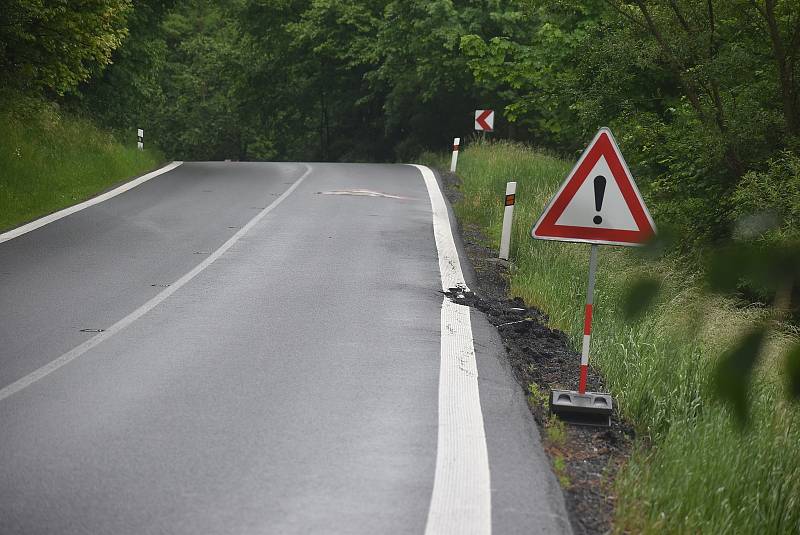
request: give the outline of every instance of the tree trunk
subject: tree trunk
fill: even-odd
[[[780,85],[782,103],[785,119],[785,126],[789,135],[796,136],[800,135],[800,117],[798,117],[798,111],[797,93],[793,83],[793,71],[796,49],[796,43],[789,43],[790,48],[795,50],[787,50],[780,32],[775,14],[775,0],[766,0],[763,9],[754,2],[756,8],[766,23],[772,45],[773,54],[776,64]]]

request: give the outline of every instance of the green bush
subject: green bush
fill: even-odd
[[[733,196],[734,213],[738,220],[736,230],[737,235],[744,238],[760,237],[772,242],[800,242],[800,155],[787,150],[780,153],[774,158],[770,159],[764,171],[752,171],[744,175]]]
[[[0,139],[0,230],[9,229],[36,218],[82,201],[117,183],[136,176],[156,167],[163,158],[158,152],[149,148],[143,152],[136,149],[136,130],[131,130],[123,145],[110,133],[99,129],[88,120],[62,111],[56,104],[48,103],[14,94],[0,95],[0,121],[2,128]]]

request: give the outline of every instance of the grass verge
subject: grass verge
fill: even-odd
[[[622,415],[636,426],[637,442],[634,454],[618,476],[614,530],[621,532],[652,533],[800,533],[800,408],[785,401],[778,363],[787,340],[776,335],[756,377],[753,399],[752,424],[746,431],[737,430],[726,408],[715,401],[710,386],[710,372],[719,354],[768,312],[762,308],[704,294],[678,259],[647,263],[627,248],[601,247],[592,340],[592,365],[604,375]],[[513,143],[472,144],[460,154],[458,175],[462,178],[463,200],[454,207],[462,223],[480,225],[496,250],[499,244],[506,180],[518,181],[512,245],[511,292],[550,315],[551,326],[565,330],[576,349],[580,345],[589,245],[536,241],[529,237],[530,227],[573,164]],[[634,279],[649,271],[665,280],[656,306],[632,324],[621,315],[625,292]],[[445,156],[424,155],[426,163],[446,169]]]
[[[136,149],[135,131],[124,146],[110,133],[99,129],[87,119],[61,112],[56,105],[29,99],[16,95],[1,95],[0,100],[0,123],[2,127],[0,138],[0,231],[6,230],[87,199],[117,183],[155,168],[164,158],[153,150],[140,151]]]

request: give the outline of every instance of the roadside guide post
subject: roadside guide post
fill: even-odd
[[[460,141],[460,138],[456,137],[453,142],[453,150],[451,159],[450,172],[455,174],[457,164]]]
[[[609,425],[613,406],[610,393],[586,392],[593,308],[593,298],[599,245],[641,246],[656,234],[655,225],[634,182],[633,178],[610,130],[604,127],[600,129],[531,230],[531,236],[536,239],[591,243],[587,295],[584,318],[584,330],[578,391],[551,390],[550,411],[567,421],[587,425]]]
[[[502,227],[501,242],[499,254],[499,258],[505,260],[509,260],[511,234],[513,219],[514,203],[515,205],[516,182],[508,182],[506,186],[504,215]]]
[[[139,150],[143,150],[143,129],[139,128],[138,130],[137,128],[137,147]]]

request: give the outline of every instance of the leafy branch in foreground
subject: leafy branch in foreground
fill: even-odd
[[[800,242],[740,241],[712,250],[707,256],[706,268],[702,273],[707,291],[720,295],[745,294],[768,297],[770,312],[761,322],[739,337],[738,341],[719,357],[711,377],[711,387],[716,396],[730,408],[740,428],[746,428],[749,423],[750,392],[753,387],[753,375],[765,350],[766,342],[770,335],[783,329],[790,318],[797,315],[800,305],[797,298],[798,283],[800,279]],[[629,319],[636,319],[654,302],[660,286],[658,279],[648,276],[634,283],[628,292],[624,311]],[[787,351],[783,360],[787,399],[800,402],[800,342],[794,342]],[[646,256],[663,252],[664,238],[644,248]]]

